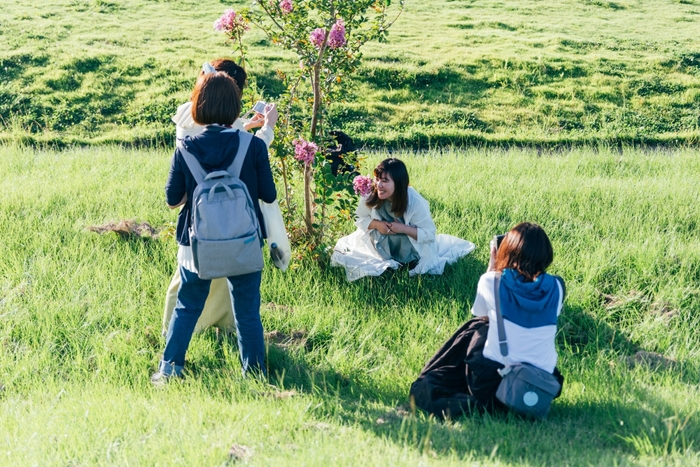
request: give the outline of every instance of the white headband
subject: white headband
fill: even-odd
[[[205,62],[202,66],[202,71],[206,74],[212,73],[216,73],[217,70],[208,62]]]

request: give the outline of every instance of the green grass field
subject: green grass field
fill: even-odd
[[[313,262],[295,262],[285,274],[267,265],[263,275],[262,314],[268,342],[269,385],[241,377],[235,338],[209,330],[195,337],[188,353],[188,378],[159,390],[148,383],[165,343],[160,331],[164,294],[176,264],[175,213],[165,207],[163,189],[172,151],[174,109],[187,100],[201,62],[232,52],[211,26],[224,9],[250,3],[219,0],[0,0],[0,397],[0,466],[176,465],[444,465],[695,466],[700,464],[700,186],[700,160],[694,147],[700,132],[700,0],[410,1],[385,44],[367,44],[364,64],[343,100],[330,109],[334,124],[369,147],[388,148],[407,163],[413,185],[429,200],[438,231],[474,241],[478,249],[437,276],[409,278],[406,269],[348,284],[343,271]],[[488,240],[524,220],[541,223],[553,242],[556,257],[550,271],[566,278],[568,295],[556,338],[566,384],[547,421],[535,423],[500,415],[479,415],[441,422],[411,410],[406,394],[425,362],[469,315],[479,277],[486,270]],[[282,90],[274,70],[295,68],[294,58],[269,44],[258,30],[248,33],[251,81],[272,101]],[[89,229],[122,220],[150,223],[159,233],[142,237],[95,233]],[[365,172],[388,154],[381,149],[367,153]]]
[[[532,0],[492,1],[408,0],[405,13],[393,27],[387,44],[367,44],[365,64],[349,87],[345,102],[339,102],[331,109],[334,125],[366,144],[375,146],[418,147],[471,144],[551,146],[598,142],[670,144],[695,143],[700,132],[700,2],[695,0],[622,1],[566,0],[545,3]],[[48,0],[44,2],[1,0],[0,17],[0,140],[64,145],[109,142],[147,144],[171,142],[173,131],[169,119],[178,104],[187,100],[201,62],[232,53],[220,34],[213,32],[212,23],[226,7],[247,5],[249,1],[193,0]],[[292,57],[270,44],[259,30],[245,36],[250,49],[252,81],[272,100],[282,91],[275,69],[289,70],[297,65]]]
[[[5,145],[0,163],[0,239],[0,453],[1,466],[151,465],[233,465],[228,450],[235,444],[249,449],[242,462],[257,465],[697,465],[700,460],[699,378],[700,238],[698,234],[700,161],[693,150],[619,152],[592,148],[563,152],[461,150],[443,153],[397,154],[407,162],[414,186],[429,199],[438,230],[476,242],[477,251],[448,268],[444,276],[409,278],[405,269],[347,284],[343,271],[302,262],[284,274],[267,266],[263,277],[263,322],[269,337],[270,386],[241,378],[235,340],[209,331],[195,337],[188,353],[189,378],[159,391],[148,382],[164,345],[160,332],[163,296],[175,265],[176,243],[169,234],[176,216],[164,206],[162,190],[170,156],[170,150],[129,150],[111,146],[55,152]],[[488,239],[524,219],[542,223],[552,239],[556,256],[551,271],[566,277],[569,293],[556,338],[566,385],[547,422],[535,423],[502,416],[474,416],[442,423],[411,412],[406,393],[424,363],[469,315],[478,277],[486,270]],[[88,227],[123,219],[149,223],[164,233],[155,237],[129,238],[91,232]],[[370,165],[386,155],[374,153]],[[652,362],[642,363],[643,351]]]

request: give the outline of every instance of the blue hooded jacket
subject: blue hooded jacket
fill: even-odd
[[[183,141],[185,148],[194,155],[207,172],[227,169],[232,163],[238,151],[239,141],[238,132],[222,132],[228,128],[212,125],[206,127],[203,132],[193,137],[186,137]],[[260,199],[267,203],[272,203],[277,195],[273,179],[266,145],[260,138],[253,137],[247,152],[240,174],[240,179],[246,186],[253,201],[264,238],[266,238],[266,233],[261,212],[257,200]],[[186,246],[190,245],[188,232],[191,221],[191,202],[196,183],[180,151],[176,148],[171,164],[168,180],[165,187],[167,204],[173,206],[178,204],[187,193],[187,201],[179,213],[177,226],[176,237],[179,244]]]
[[[560,292],[556,282],[559,281],[564,292],[564,282],[560,277],[542,273],[532,282],[526,281],[524,276],[513,269],[503,269],[499,292],[501,307],[501,312],[504,319],[525,328],[532,328],[557,324],[557,313],[560,300]]]

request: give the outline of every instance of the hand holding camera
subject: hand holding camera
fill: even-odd
[[[496,257],[498,249],[506,235],[507,234],[502,234],[494,236],[490,243],[490,258],[488,267],[487,272],[494,270],[495,266]]]
[[[275,126],[279,116],[276,106],[276,104],[269,104],[263,101],[257,101],[255,105],[244,115],[240,118],[245,119],[252,114],[254,115],[246,122],[244,126],[247,131],[264,126],[271,128]]]
[[[279,115],[276,105],[277,104],[272,103],[266,104],[264,108],[262,113],[264,117],[264,124],[270,128],[272,128],[276,125]]]

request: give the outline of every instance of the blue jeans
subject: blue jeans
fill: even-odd
[[[265,373],[265,346],[260,313],[260,297],[261,271],[243,275],[228,277],[229,287],[231,294],[239,349],[243,372],[254,371]],[[181,374],[185,361],[185,357],[196,323],[200,316],[209,293],[211,281],[200,279],[198,275],[180,265],[181,285],[178,291],[178,299],[169,326],[166,338],[166,344],[161,365],[161,371],[177,375]]]

